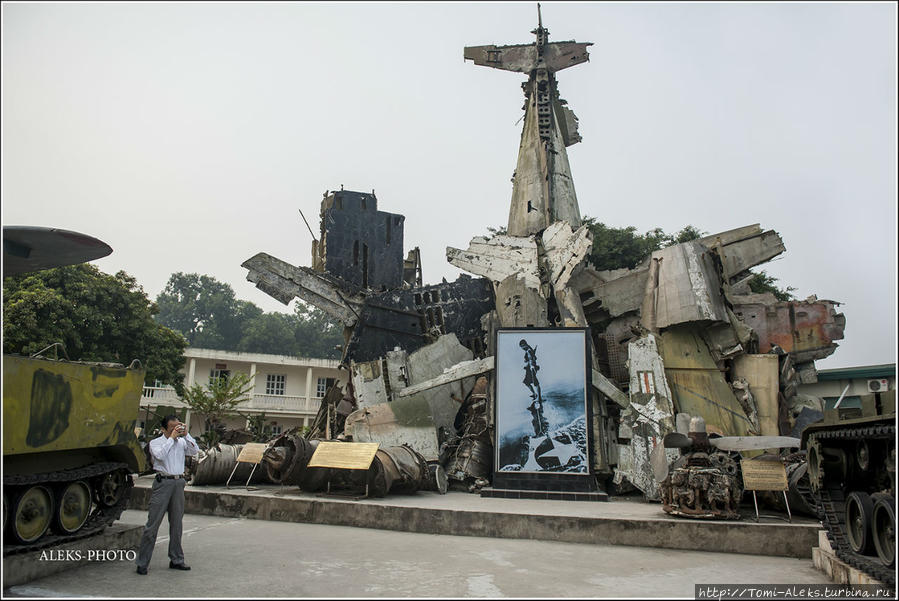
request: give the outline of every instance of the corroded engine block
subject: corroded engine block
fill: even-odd
[[[695,452],[683,456],[673,465],[668,476],[660,484],[660,492],[664,511],[670,514],[696,518],[739,519],[738,506],[743,493],[743,489],[736,459],[729,453],[719,451],[711,453]]]

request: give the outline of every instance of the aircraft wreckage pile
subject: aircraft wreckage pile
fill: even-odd
[[[307,436],[288,434],[271,443],[264,459],[270,479],[315,491],[323,486],[322,468],[305,468],[319,440],[378,442],[382,448],[370,472],[379,478],[378,491],[446,488],[445,475],[451,483],[473,491],[489,483],[493,468],[493,425],[494,331],[501,327],[589,327],[592,346],[592,469],[601,487],[623,491],[635,486],[649,499],[662,499],[668,512],[730,517],[743,489],[734,479],[741,449],[758,448],[739,438],[721,448],[709,445],[713,434],[729,437],[793,435],[821,408],[820,401],[797,393],[797,384],[816,381],[814,361],[832,354],[846,322],[829,300],[778,302],[772,294],[753,294],[747,285],[752,269],[786,251],[779,234],[753,224],[658,250],[636,268],[598,271],[586,260],[592,245],[591,231],[582,222],[565,148],[580,141],[577,118],[559,96],[555,72],[588,61],[587,42],[549,42],[541,22],[530,45],[465,47],[464,57],[476,64],[524,74],[525,114],[506,235],[473,238],[467,249],[446,248],[447,261],[477,277],[462,275],[455,281],[423,286],[418,248],[403,256],[403,216],[380,210],[374,192],[327,191],[321,203],[319,239],[312,243],[312,267],[295,266],[262,252],[242,263],[255,286],[286,304],[297,297],[319,308],[346,326],[342,365],[350,372],[345,388],[336,385],[327,394]]]

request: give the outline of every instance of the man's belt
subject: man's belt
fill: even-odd
[[[157,482],[161,482],[164,479],[179,479],[184,477],[181,475],[171,475],[159,473],[157,473],[155,477]]]

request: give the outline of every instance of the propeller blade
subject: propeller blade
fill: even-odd
[[[656,481],[660,483],[665,480],[669,473],[668,466],[668,460],[665,451],[665,446],[657,444],[653,449],[650,455],[650,462]]]
[[[663,444],[665,448],[686,448],[693,445],[692,439],[685,435],[677,432],[673,432],[666,435],[663,440]]]
[[[760,450],[772,448],[785,448],[794,447],[799,448],[801,443],[800,439],[791,437],[779,436],[739,436],[737,437],[726,437],[711,439],[709,441],[711,445],[721,450],[728,451],[737,451]]]

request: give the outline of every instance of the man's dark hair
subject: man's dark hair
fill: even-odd
[[[171,421],[177,421],[178,417],[175,415],[167,415],[163,417],[161,421],[161,425],[163,430],[167,430],[168,424]]]

